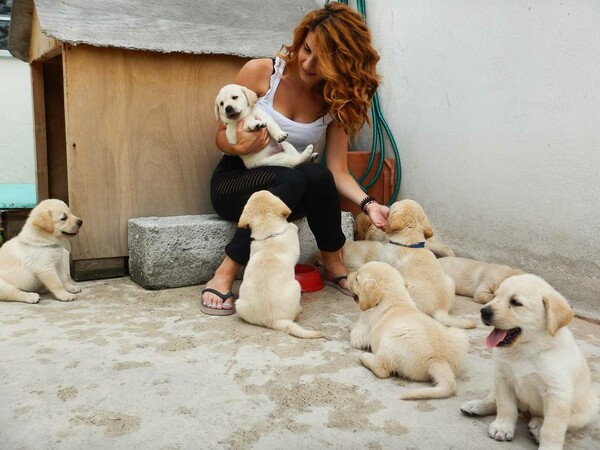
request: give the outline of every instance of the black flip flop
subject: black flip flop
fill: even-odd
[[[200,302],[200,308],[202,312],[208,315],[223,316],[230,315],[235,313],[235,308],[227,309],[222,309],[212,308],[204,305]],[[227,299],[232,298],[233,300],[233,293],[230,291],[224,294],[214,289],[210,288],[204,288],[201,292],[201,296],[206,292],[212,293],[222,299],[225,304]]]
[[[342,293],[347,296],[354,297],[354,294],[348,289],[342,286],[340,283],[343,280],[347,280],[347,275],[343,275],[330,279],[324,277],[324,282],[330,286],[331,286],[337,289]]]

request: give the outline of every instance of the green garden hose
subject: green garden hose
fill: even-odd
[[[372,128],[373,131],[371,149],[371,153],[368,164],[363,174],[358,178],[353,174],[358,183],[366,190],[372,187],[381,175],[383,169],[385,157],[385,145],[384,132],[391,145],[395,161],[395,183],[393,192],[389,201],[388,206],[394,202],[399,192],[402,174],[400,156],[399,150],[393,135],[382,113],[380,106],[378,93],[376,91],[371,104]],[[366,179],[373,166],[378,147],[380,156],[376,172],[370,181],[365,182]],[[366,9],[365,0],[357,0],[357,11],[366,19]],[[348,4],[348,0],[340,0],[341,3]],[[325,4],[330,2],[326,0]]]

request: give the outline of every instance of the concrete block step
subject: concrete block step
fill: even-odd
[[[161,289],[203,284],[212,278],[214,272],[225,256],[224,248],[235,232],[236,224],[221,219],[215,213],[206,215],[197,215],[162,217],[149,217],[133,218],[128,221],[128,240],[130,277],[138,284],[147,289]],[[299,228],[299,237],[301,254],[299,262],[307,264],[318,249],[306,219],[304,218],[294,222]],[[352,240],[354,220],[350,212],[342,212],[342,229],[347,239]],[[242,276],[241,270],[238,279]]]

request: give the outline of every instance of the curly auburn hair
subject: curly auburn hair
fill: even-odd
[[[355,136],[365,122],[370,123],[368,115],[371,100],[379,84],[379,77],[376,71],[376,65],[379,60],[379,55],[371,44],[371,36],[363,17],[345,4],[332,2],[319,9],[309,12],[295,29],[293,43],[289,46],[284,45],[279,55],[287,63],[297,61],[298,54],[309,32],[314,32],[319,71],[323,79],[323,96],[332,120],[350,136]]]

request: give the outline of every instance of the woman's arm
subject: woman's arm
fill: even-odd
[[[266,128],[256,131],[247,131],[243,130],[243,121],[239,121],[237,128],[238,143],[232,146],[228,141],[225,135],[225,125],[219,122],[219,124],[216,135],[216,146],[223,152],[232,155],[240,155],[252,153],[259,151],[269,144],[269,136]],[[269,87],[273,64],[272,59],[255,59],[247,62],[240,70],[235,78],[234,83],[244,86],[256,92],[259,97],[263,96]]]
[[[347,155],[349,144],[348,135],[338,126],[332,122],[328,127],[326,145],[326,165],[333,174],[337,189],[340,194],[356,205],[360,205],[361,201],[367,196],[361,187],[350,173],[348,169],[348,164]],[[371,203],[366,206],[367,213],[375,226],[381,229],[385,228],[389,212],[389,207],[377,203]]]

